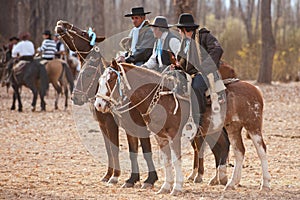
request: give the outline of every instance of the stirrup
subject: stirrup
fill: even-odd
[[[196,124],[195,124],[192,116],[190,116],[187,122],[184,126],[182,132],[182,136],[187,138],[188,140],[192,140],[196,135],[197,131],[197,127]]]

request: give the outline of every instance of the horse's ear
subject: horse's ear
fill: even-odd
[[[103,41],[104,39],[105,41],[105,37],[103,36],[97,36],[96,39],[96,43],[99,43]]]
[[[113,58],[111,64],[111,65],[113,68],[117,68],[118,65],[116,60]]]

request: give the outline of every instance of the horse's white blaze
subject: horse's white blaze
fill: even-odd
[[[270,183],[271,177],[268,170],[268,162],[266,152],[262,145],[262,138],[260,135],[254,134],[250,134],[252,140],[254,145],[255,146],[259,157],[261,161],[262,171],[263,174],[262,185],[260,186],[269,188],[270,187]]]
[[[99,79],[99,87],[97,93],[97,95],[106,95],[108,91],[107,85],[106,84],[110,77],[109,70],[110,69],[106,69],[103,74]],[[99,111],[104,110],[106,105],[106,101],[102,99],[102,98],[98,96],[95,101],[94,104],[95,108]]]

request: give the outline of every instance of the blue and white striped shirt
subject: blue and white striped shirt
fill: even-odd
[[[42,53],[42,58],[49,59],[53,59],[55,56],[56,51],[57,53],[56,44],[54,40],[46,39],[42,42],[41,48],[40,46],[38,50],[39,51],[43,52]]]

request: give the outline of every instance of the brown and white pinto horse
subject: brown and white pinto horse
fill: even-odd
[[[158,193],[164,193],[169,192],[174,182],[171,194],[177,194],[182,191],[183,181],[183,175],[181,169],[181,140],[180,140],[182,129],[189,115],[189,102],[178,98],[179,106],[178,110],[174,115],[173,111],[176,106],[175,98],[171,95],[165,95],[156,100],[156,106],[152,106],[157,92],[159,92],[160,84],[162,80],[162,75],[151,70],[124,63],[119,64],[113,61],[112,66],[106,69],[99,80],[99,87],[96,100],[94,104],[98,111],[106,112],[113,108],[113,110],[117,110],[115,102],[120,98],[120,91],[113,89],[123,84],[125,88],[122,93],[128,97],[132,105],[142,114],[146,124],[150,130],[156,133],[159,146],[164,155],[165,167],[165,181]],[[270,175],[268,171],[268,167],[266,151],[266,146],[263,140],[262,132],[263,99],[259,90],[254,86],[246,82],[238,81],[227,85],[227,107],[225,121],[225,126],[232,144],[235,157],[235,165],[231,180],[227,184],[225,189],[232,189],[239,184],[241,177],[241,173],[245,150],[241,135],[241,131],[243,127],[247,130],[255,146],[262,165],[262,189],[269,189]],[[211,114],[211,110],[207,108],[203,123],[203,134],[206,134]],[[173,175],[171,165],[175,168],[175,181]],[[171,151],[173,151],[175,158],[171,159]],[[163,90],[168,89],[163,86]]]

